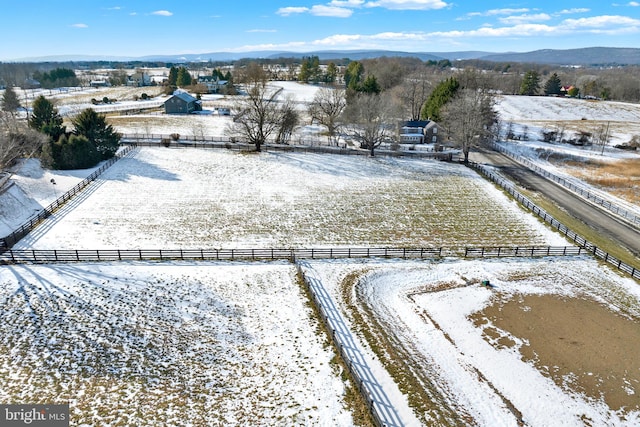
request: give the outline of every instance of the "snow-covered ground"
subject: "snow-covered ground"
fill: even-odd
[[[351,414],[343,407],[344,386],[322,333],[297,282],[294,267],[285,263],[188,263],[184,262],[0,266],[0,401],[69,403],[76,425],[199,425],[203,418],[214,425],[353,425]],[[549,230],[488,183],[461,166],[432,161],[307,154],[245,154],[189,149],[144,148],[113,166],[93,185],[19,244],[20,248],[104,248],[324,246],[386,246],[567,245],[566,241]],[[629,426],[640,424],[639,411],[615,413],[600,399],[590,399],[576,391],[558,386],[513,348],[501,348],[488,342],[469,316],[501,298],[531,294],[588,295],[617,309],[616,301],[625,301],[636,315],[640,301],[637,283],[613,273],[587,257],[567,259],[469,261],[449,258],[440,262],[374,261],[313,261],[312,265],[349,320],[352,313],[343,300],[342,280],[352,273],[361,278],[363,302],[392,329],[387,332],[415,351],[414,356],[451,406],[468,415],[478,426],[518,425],[507,400],[520,412],[526,426],[599,425]],[[31,159],[15,170],[11,187],[0,196],[0,234],[5,234],[93,171],[44,171]],[[358,334],[360,345],[407,425],[433,425],[427,414],[413,412],[364,338]],[[493,291],[466,283],[489,279],[497,286]],[[637,383],[628,385],[628,393],[640,393]]]
[[[0,269],[3,311],[6,315],[3,347],[16,349],[3,355],[1,367],[12,374],[5,399],[35,399],[37,384],[51,384],[37,389],[38,396],[52,396],[62,383],[78,421],[91,414],[101,420],[134,419],[134,410],[162,406],[153,413],[158,417],[178,416],[178,396],[186,395],[186,404],[195,412],[238,425],[245,419],[235,411],[265,420],[259,424],[295,424],[305,417],[319,425],[350,425],[351,420],[339,405],[344,386],[327,366],[331,357],[321,346],[291,266],[279,264],[239,264],[137,263],[125,264],[54,266],[16,266]],[[567,244],[494,188],[462,166],[434,161],[306,154],[245,154],[193,149],[145,148],[113,165],[95,184],[20,243],[20,248],[177,247],[216,247],[354,245],[417,245],[482,243],[488,239],[494,244]],[[371,286],[387,289],[385,294],[374,297],[381,304],[400,304],[382,309],[407,317],[421,306],[411,305],[403,296],[417,285],[489,277],[510,293],[533,292],[530,283],[499,281],[503,270],[535,272],[540,289],[557,290],[557,278],[588,271],[604,280],[629,284],[587,259],[572,262],[525,261],[509,262],[455,261],[433,264],[396,261],[381,264],[357,263],[355,269],[381,270]],[[462,318],[488,303],[488,295],[477,289],[468,289],[468,295],[453,292],[440,294],[463,317],[438,319],[452,336],[474,335],[459,345],[477,346],[489,359],[499,357],[507,372],[527,373],[533,394],[517,393],[492,375],[492,365],[472,365],[500,387],[499,393],[518,401],[529,425],[549,425],[555,418],[534,414],[541,390],[571,404],[571,415],[581,411],[593,418],[624,426],[599,402],[591,402],[557,388],[513,351],[505,354],[478,340],[481,333]],[[466,368],[471,362],[452,345],[433,355],[425,350],[425,358],[442,366],[439,378],[481,425],[512,425],[513,418],[484,382],[476,384]],[[75,172],[61,175],[40,171],[35,161],[28,161],[13,178],[16,186],[35,203],[44,203],[79,179]],[[314,263],[329,289],[337,289],[345,270],[354,269],[354,263]],[[395,332],[421,348],[431,325],[409,318]],[[395,397],[394,404],[408,425],[418,425],[421,415],[411,413],[405,397]],[[437,315],[445,305],[433,303],[425,295],[414,302]],[[110,367],[116,371],[107,384],[94,375]],[[97,399],[105,404],[89,410],[86,402]],[[20,340],[38,330],[36,340]],[[445,364],[445,354],[460,362]],[[386,378],[381,365],[377,367],[380,378]],[[291,407],[282,403],[293,394]],[[368,351],[373,367],[377,359]],[[384,387],[394,387],[388,378]]]
[[[19,243],[16,248],[63,249],[107,249],[198,248],[360,246],[428,247],[566,245],[565,240],[543,227],[492,185],[464,166],[432,160],[294,153],[244,154],[221,149],[139,148],[133,155],[119,161],[101,175],[96,183]],[[25,166],[26,175],[14,175],[14,181],[33,197],[36,192],[27,189],[37,181],[42,184],[45,203],[62,184],[54,186],[42,175]]]
[[[594,133],[601,126],[609,127],[609,145],[613,146],[619,144],[628,143],[632,135],[640,135],[640,104],[609,101],[587,100],[561,97],[527,96],[510,96],[498,96],[496,108],[503,123],[513,122],[516,135],[523,135],[523,126],[527,126],[529,139],[534,140],[542,139],[540,134],[543,129],[552,130],[565,129],[567,137],[579,131],[590,132]]]
[[[483,334],[491,325],[478,326],[470,319],[471,315],[494,303],[528,295],[557,295],[565,298],[588,297],[605,304],[614,312],[622,312],[636,316],[640,311],[640,289],[636,282],[604,269],[594,260],[581,257],[570,259],[511,260],[476,261],[450,260],[436,262],[358,261],[347,262],[315,261],[311,264],[334,299],[340,302],[346,318],[352,318],[353,310],[344,301],[343,280],[354,275],[359,278],[358,289],[349,290],[360,304],[368,309],[379,324],[386,325],[386,332],[408,350],[415,371],[424,373],[436,386],[444,397],[443,403],[452,406],[457,415],[468,414],[479,426],[583,426],[588,419],[591,425],[634,426],[640,424],[640,411],[637,407],[630,411],[609,409],[603,398],[594,399],[568,387],[561,387],[523,358],[519,348],[529,343],[498,328],[500,336],[516,343],[512,347],[500,345],[500,337],[489,340]],[[361,337],[361,344],[369,350],[370,364],[379,372],[383,370],[378,358],[371,355],[370,345]],[[640,384],[631,379],[626,392],[631,396],[640,394]],[[437,421],[426,412],[417,415],[425,425],[433,425]],[[489,280],[495,288],[491,289],[478,285],[483,280]],[[523,424],[519,424],[515,413],[520,413]],[[586,375],[583,371],[574,375]]]
[[[1,402],[70,403],[72,426],[125,425],[148,426],[173,425],[209,425],[304,425],[353,426],[351,414],[343,407],[344,386],[329,348],[295,279],[296,270],[289,264],[230,264],[145,263],[141,264],[89,264],[0,267],[0,398]]]

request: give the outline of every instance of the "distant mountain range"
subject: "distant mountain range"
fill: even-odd
[[[424,61],[431,60],[469,60],[473,59],[500,62],[538,63],[560,65],[586,66],[599,65],[640,65],[640,48],[589,47],[585,48],[561,50],[557,49],[546,49],[520,53],[516,52],[498,53],[477,51],[441,52],[410,52],[375,50],[344,50],[305,52],[269,51],[260,51],[236,53],[224,52],[216,52],[196,54],[170,55],[152,55],[140,57],[108,57],[81,55],[65,55],[17,59],[13,62],[56,62],[81,61],[85,62],[100,61],[116,61],[123,62],[127,61],[182,62],[233,61],[248,58],[261,58],[274,59],[283,57],[288,58],[299,58],[307,56],[317,56],[322,60],[338,59],[347,58],[353,60],[358,60],[382,57],[414,57]]]

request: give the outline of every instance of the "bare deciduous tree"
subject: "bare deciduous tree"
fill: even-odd
[[[10,167],[18,158],[27,158],[32,156],[39,152],[44,144],[49,140],[46,135],[24,126],[24,122],[20,123],[14,118],[7,114],[0,120],[0,170]]]
[[[462,149],[465,163],[468,162],[469,152],[472,147],[492,137],[493,133],[491,129],[495,121],[494,99],[488,92],[480,90],[462,90],[448,103],[444,106],[442,123],[447,131],[450,138]]]
[[[314,120],[322,125],[326,126],[330,144],[337,144],[337,133],[340,125],[339,120],[346,106],[346,100],[345,91],[342,89],[325,88],[319,89],[309,106],[309,113],[313,122]]]
[[[419,120],[422,107],[432,90],[432,86],[425,73],[416,73],[405,78],[399,89],[399,97],[403,106],[405,107],[411,120]]]
[[[395,109],[388,97],[382,94],[377,94],[357,93],[345,110],[345,122],[348,123],[345,127],[346,133],[353,139],[359,142],[361,148],[368,149],[371,156],[374,156],[374,150],[379,147],[382,143],[391,139],[395,132],[395,127],[392,123],[396,120]]]
[[[292,130],[297,122],[297,114],[294,110],[292,99],[282,100],[282,88],[272,86],[268,84],[267,75],[261,66],[255,63],[250,63],[240,75],[245,86],[246,95],[241,97],[236,103],[234,109],[236,113],[230,132],[256,146],[256,151],[261,151],[261,147],[269,138],[274,137],[288,140]]]
[[[283,102],[278,107],[280,114],[280,119],[278,123],[276,141],[284,144],[288,144],[291,138],[293,131],[300,121],[300,116],[298,111],[295,107],[295,99],[291,96],[287,96]]]

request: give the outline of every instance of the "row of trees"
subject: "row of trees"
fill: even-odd
[[[307,109],[311,120],[325,126],[330,143],[337,145],[340,133],[370,151],[371,156],[382,143],[394,140],[397,124],[404,116],[408,99],[413,114],[427,120],[437,120],[450,137],[461,146],[466,161],[473,145],[487,139],[495,132],[496,118],[493,98],[483,79],[478,75],[463,75],[462,81],[452,78],[443,79],[431,92],[430,84],[413,76],[407,79],[400,91],[382,90],[374,74],[367,74],[362,63],[355,61],[350,63],[345,72],[345,88],[325,86],[318,91]],[[268,85],[267,74],[261,65],[252,62],[244,70],[242,82],[245,86],[246,96],[240,99],[235,108],[237,112],[229,132],[255,145],[258,152],[269,138],[284,143],[288,142],[295,126],[299,125],[300,114],[292,100],[282,96],[282,90]]]
[[[74,70],[66,68],[57,68],[48,72],[42,72],[38,71],[34,72],[33,77],[36,80],[41,83],[41,87],[48,89],[62,87],[73,87],[79,85],[79,80],[76,75]]]

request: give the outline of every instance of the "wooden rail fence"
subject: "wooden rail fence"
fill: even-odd
[[[575,243],[578,247],[582,248],[587,252],[602,260],[634,278],[640,281],[640,269],[631,265],[627,264],[599,248],[594,244],[571,230],[548,213],[539,207],[529,199],[516,190],[513,184],[498,174],[479,164],[471,161],[468,165],[498,185],[514,197],[516,200],[543,220]]]
[[[633,212],[623,207],[619,204],[609,199],[605,199],[588,188],[573,181],[558,176],[542,168],[530,160],[522,156],[515,154],[506,148],[494,142],[492,146],[494,149],[501,152],[515,160],[523,164],[536,173],[570,190],[584,198],[621,217],[632,223],[636,226],[640,226],[640,217]]]
[[[120,159],[128,155],[135,148],[135,144],[126,147],[119,152],[115,156],[104,163],[90,175],[61,196],[48,206],[30,218],[22,225],[7,236],[0,238],[0,253],[10,248],[16,243],[30,232],[45,219],[94,181],[107,169]]]
[[[37,263],[91,262],[144,261],[261,261],[287,260],[293,262],[299,259],[337,259],[360,258],[411,259],[438,259],[450,256],[456,257],[461,256],[469,258],[520,257],[575,256],[594,252],[584,247],[571,246],[561,247],[490,247],[446,249],[442,248],[374,248],[360,247],[346,248],[342,247],[332,248],[280,248],[228,249],[131,249],[127,250],[115,249],[82,250],[34,249],[9,249],[0,255],[0,264]]]

